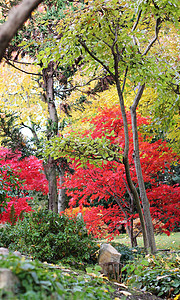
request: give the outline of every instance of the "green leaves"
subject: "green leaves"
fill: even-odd
[[[71,133],[66,137],[53,137],[50,141],[46,142],[43,152],[44,157],[47,158],[49,155],[55,159],[62,157],[66,157],[70,161],[76,161],[78,160],[80,164],[79,167],[84,165],[88,162],[96,166],[100,166],[104,162],[114,160],[118,160],[122,159],[122,154],[120,153],[120,149],[117,145],[111,144],[110,140],[108,139],[106,135],[99,138],[92,139],[91,134],[84,136],[79,136],[75,133]],[[112,131],[109,137],[114,135],[114,131]]]
[[[123,267],[121,271],[122,271],[123,276],[125,271],[128,282],[131,286],[139,288],[143,288],[144,290],[149,291],[158,296],[163,296],[163,298],[171,295],[171,298],[176,296],[179,292],[180,285],[179,266],[179,258],[177,254],[171,254],[163,255],[158,254],[155,256],[148,255],[148,256],[142,258],[142,257],[137,258],[133,261]]]

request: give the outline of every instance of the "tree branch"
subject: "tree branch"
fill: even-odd
[[[92,51],[90,51],[85,42],[79,37],[79,42],[82,46],[89,54],[95,61],[99,62],[110,75],[114,78],[114,75],[106,65],[99,59],[97,57]]]
[[[131,109],[131,111],[135,112],[138,104],[142,96],[145,86],[145,84],[141,85],[139,83],[138,91],[136,95],[132,105],[130,109]]]
[[[142,54],[143,56],[147,54],[153,45],[156,41],[158,37],[159,32],[160,30],[161,18],[159,17],[156,21],[155,31],[155,35],[153,39],[149,44],[143,54]]]
[[[133,32],[137,27],[141,16],[142,10],[140,10],[137,17],[136,22],[133,27],[132,30]]]
[[[41,0],[23,0],[18,6],[14,7],[10,10],[9,16],[6,22],[2,25],[0,25],[0,61],[1,61],[4,55],[5,51],[8,46],[9,43],[18,30],[29,17],[30,16],[32,11],[43,1]]]
[[[123,94],[126,82],[127,75],[128,69],[128,67],[126,67],[124,78],[123,83],[122,92]]]
[[[31,72],[26,71],[22,69],[21,69],[13,64],[6,60],[5,63],[6,63],[18,70],[26,74],[30,75],[39,76],[43,76],[43,75],[39,73],[39,74]]]

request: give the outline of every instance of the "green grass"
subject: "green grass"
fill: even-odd
[[[176,250],[180,250],[180,232],[174,232],[169,236],[165,235],[167,234],[156,235],[155,237],[157,249],[167,249]],[[115,242],[124,244],[130,247],[131,247],[131,245],[129,237],[127,234],[122,234],[120,235],[115,237],[113,241]],[[138,237],[137,240],[138,246],[141,247],[143,246],[143,241],[142,237]]]

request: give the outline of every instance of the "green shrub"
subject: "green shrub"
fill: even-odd
[[[136,248],[130,248],[127,246],[126,245],[114,242],[112,242],[111,244],[120,254],[121,252],[121,263],[123,264],[128,262],[129,261],[133,260],[138,254],[142,254],[142,256],[144,252],[139,248],[138,247]]]
[[[26,300],[44,300],[48,299],[55,300],[66,300],[89,299],[106,300],[111,299],[111,292],[114,292],[109,285],[108,287],[108,282],[104,282],[104,279],[99,277],[92,277],[86,273],[79,274],[68,269],[60,269],[60,266],[44,264],[36,260],[35,261],[27,260],[10,254],[1,258],[0,263],[0,268],[9,268],[18,278],[20,282],[16,285],[15,294],[9,294],[1,289],[0,292],[0,299],[11,299],[15,300],[19,299]]]
[[[43,209],[36,212],[26,213],[23,220],[19,220],[14,226],[7,224],[4,228],[0,230],[0,246],[7,247],[12,250],[18,250],[27,255],[29,255],[42,261],[55,262],[64,258],[72,257],[81,261],[89,261],[97,249],[95,240],[88,234],[84,223],[82,219],[70,218],[63,214],[61,216]]]
[[[126,282],[127,284],[137,288],[142,289],[145,291],[148,291],[158,296],[163,297],[167,297],[171,298],[176,296],[179,292],[180,286],[180,276],[179,272],[180,262],[180,258],[176,253],[171,253],[168,255],[163,255],[157,254],[156,256],[148,255],[144,257],[140,257],[135,259],[124,266],[121,271],[125,274]]]

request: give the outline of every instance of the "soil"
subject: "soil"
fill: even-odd
[[[124,284],[115,283],[111,286],[115,288],[115,292],[113,293],[112,298],[113,299],[117,298],[117,300],[119,299],[120,300],[162,300],[162,298],[156,296],[148,292],[146,292],[136,289],[131,289],[125,286]]]

